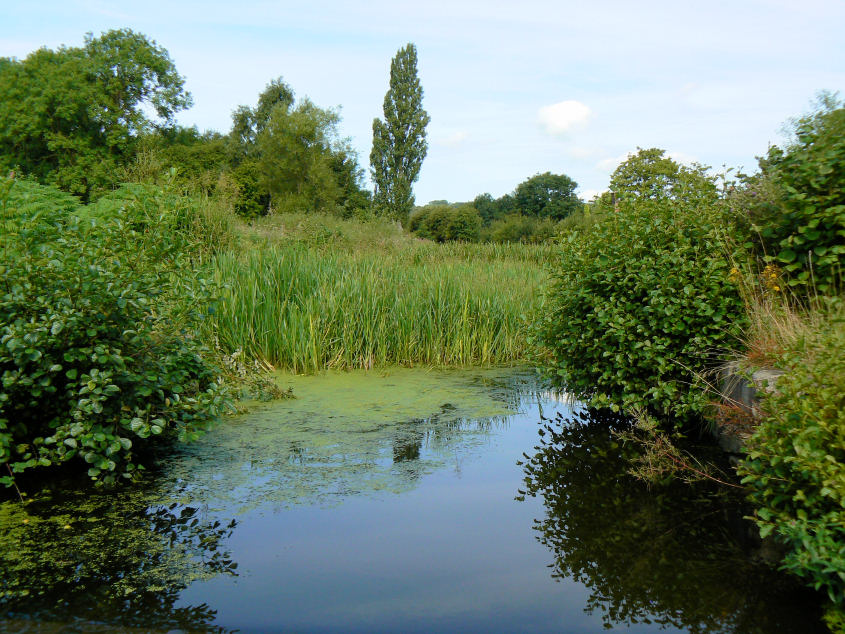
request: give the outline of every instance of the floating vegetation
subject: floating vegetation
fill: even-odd
[[[475,452],[489,441],[490,425],[504,425],[519,403],[505,386],[514,380],[514,370],[462,371],[434,371],[395,368],[382,372],[330,372],[309,376],[277,374],[279,384],[292,389],[297,398],[253,405],[249,414],[232,419],[198,441],[181,449],[163,469],[164,475],[175,480],[176,499],[186,503],[203,503],[214,509],[280,508],[296,504],[335,504],[350,495],[403,492],[413,488],[421,477],[443,467],[456,456]],[[526,387],[532,385],[532,373],[523,376]]]

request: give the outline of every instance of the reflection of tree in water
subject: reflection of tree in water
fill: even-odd
[[[547,511],[545,519],[535,521],[539,540],[554,552],[553,577],[569,577],[586,585],[591,592],[586,611],[601,610],[606,626],[647,622],[686,628],[692,632],[804,632],[825,631],[818,622],[818,599],[788,578],[776,573],[760,559],[760,545],[749,532],[742,500],[707,483],[691,485],[679,482],[651,490],[625,472],[633,449],[619,445],[611,430],[624,428],[625,421],[586,413],[545,425],[538,451],[524,466],[527,495],[542,495]]]
[[[28,623],[40,627],[55,626],[56,631],[104,631],[110,628],[139,628],[165,631],[176,628],[184,630],[220,631],[211,625],[216,613],[209,605],[175,607],[179,594],[191,581],[219,574],[235,574],[236,565],[221,547],[221,541],[230,535],[236,522],[225,524],[205,519],[197,508],[176,506],[147,506],[144,493],[131,488],[108,492],[67,490],[24,504],[9,502],[0,505],[0,616],[12,629],[25,629]]]
[[[393,462],[397,463],[415,460],[419,459],[424,438],[424,434],[413,430],[405,434],[398,434],[392,439]]]

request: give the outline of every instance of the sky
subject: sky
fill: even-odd
[[[663,149],[678,161],[753,171],[770,144],[782,144],[787,120],[809,111],[819,90],[845,91],[845,0],[579,1],[383,1],[351,2],[223,1],[0,0],[0,57],[23,57],[40,47],[81,46],[85,33],[126,27],[142,33],[167,50],[193,96],[194,106],[178,115],[179,124],[228,133],[232,111],[241,104],[253,106],[268,81],[281,76],[297,93],[324,108],[340,108],[340,135],[349,137],[363,167],[368,168],[373,118],[381,116],[392,56],[409,41],[417,46],[424,105],[432,120],[428,128],[429,150],[415,188],[417,203],[440,199],[465,202],[484,192],[500,197],[532,175],[545,172],[568,175],[579,184],[578,194],[587,199],[606,189],[613,169],[638,147]]]

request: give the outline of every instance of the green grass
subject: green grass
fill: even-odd
[[[242,349],[245,355],[296,372],[309,372],[327,368],[365,368],[395,364],[464,366],[512,363],[524,358],[528,352],[524,329],[539,304],[539,288],[546,275],[536,262],[544,256],[528,248],[516,249],[490,245],[439,245],[396,236],[394,240],[405,245],[402,249],[372,245],[350,250],[342,234],[318,248],[297,243],[253,249],[241,255],[231,252],[218,256],[214,262],[216,279],[227,286],[221,308],[212,321],[213,330],[224,352]]]
[[[286,213],[267,216],[256,220],[248,227],[243,227],[240,232],[245,241],[255,247],[282,246],[301,246],[337,252],[358,253],[366,252],[383,254],[416,264],[426,261],[437,262],[445,258],[452,258],[476,261],[499,262],[503,260],[526,262],[541,265],[547,261],[553,248],[550,244],[533,245],[517,243],[483,243],[449,242],[442,244],[420,239],[404,231],[396,222],[375,218],[364,221],[316,213]]]

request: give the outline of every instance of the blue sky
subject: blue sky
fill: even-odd
[[[268,81],[281,75],[300,97],[307,96],[322,107],[341,107],[341,133],[350,137],[363,166],[367,167],[373,117],[380,116],[392,55],[409,41],[417,44],[425,107],[431,116],[429,153],[415,189],[418,203],[435,199],[470,200],[483,191],[498,197],[537,172],[565,173],[577,181],[585,198],[604,189],[615,166],[637,147],[662,147],[679,160],[752,169],[770,143],[781,143],[783,123],[808,110],[817,90],[845,91],[845,0],[622,1],[558,2],[435,1],[417,2],[258,2],[104,1],[16,2],[1,0],[0,55],[22,58],[40,46],[81,45],[85,33],[125,27],[141,32],[168,50],[194,97],[195,107],[180,114],[179,123],[227,132],[232,110],[240,104],[252,105]]]

